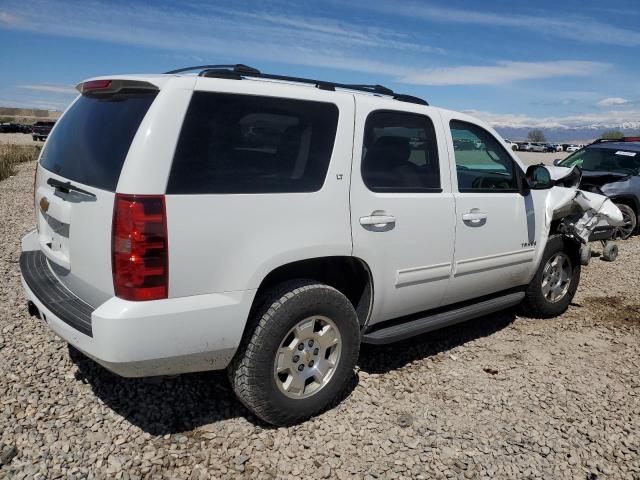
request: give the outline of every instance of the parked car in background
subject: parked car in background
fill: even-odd
[[[579,145],[575,145],[571,144],[573,145],[568,145],[565,151],[570,152],[574,152],[578,151],[581,147],[577,146]]]
[[[556,146],[553,144],[545,144],[544,147],[544,152],[556,152]]]
[[[30,127],[19,123],[8,122],[0,124],[0,133],[30,133]]]
[[[529,144],[532,146],[530,147],[530,151],[535,152],[545,152],[546,150],[546,144],[535,142]]]
[[[626,239],[637,231],[638,222],[640,213],[640,137],[626,137],[619,140],[599,140],[577,151],[564,159],[554,160],[554,165],[565,167],[579,166],[582,171],[582,177],[581,188],[603,194],[611,198],[622,212],[625,224],[618,228],[620,238]]]
[[[519,147],[517,143],[506,139],[504,141],[507,145],[512,151],[516,151],[519,150]]]
[[[32,130],[32,137],[34,141],[45,141],[52,129],[55,124],[55,121],[38,121],[33,125]]]
[[[527,142],[517,142],[518,148],[518,150],[525,151],[531,151],[532,145],[531,143]]]

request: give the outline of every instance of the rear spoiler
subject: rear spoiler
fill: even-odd
[[[146,91],[159,91],[158,87],[146,81],[112,79],[101,79],[99,80],[91,80],[80,83],[74,87],[83,95],[102,95],[113,94],[125,91],[131,93],[131,90]]]

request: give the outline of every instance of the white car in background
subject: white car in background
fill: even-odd
[[[571,145],[567,147],[566,151],[569,152],[574,152],[578,151],[581,147],[577,145]]]
[[[518,144],[515,142],[505,139],[504,141],[507,145],[512,151],[516,151],[519,150]]]

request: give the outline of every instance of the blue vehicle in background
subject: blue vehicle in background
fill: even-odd
[[[625,222],[624,226],[618,227],[618,236],[622,239],[628,238],[637,231],[640,211],[640,137],[624,137],[618,140],[597,140],[563,159],[554,160],[554,166],[571,167],[578,166],[583,172],[580,188],[588,191],[592,191],[606,195],[616,204],[621,211]]]

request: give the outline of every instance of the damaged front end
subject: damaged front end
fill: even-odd
[[[622,213],[614,203],[605,195],[579,189],[582,174],[578,167],[569,168],[554,166],[556,167],[546,167],[549,171],[555,186],[550,189],[546,201],[546,210],[549,227],[554,224],[557,231],[583,245],[591,241],[601,241],[605,242],[613,238],[618,227],[624,225]]]

